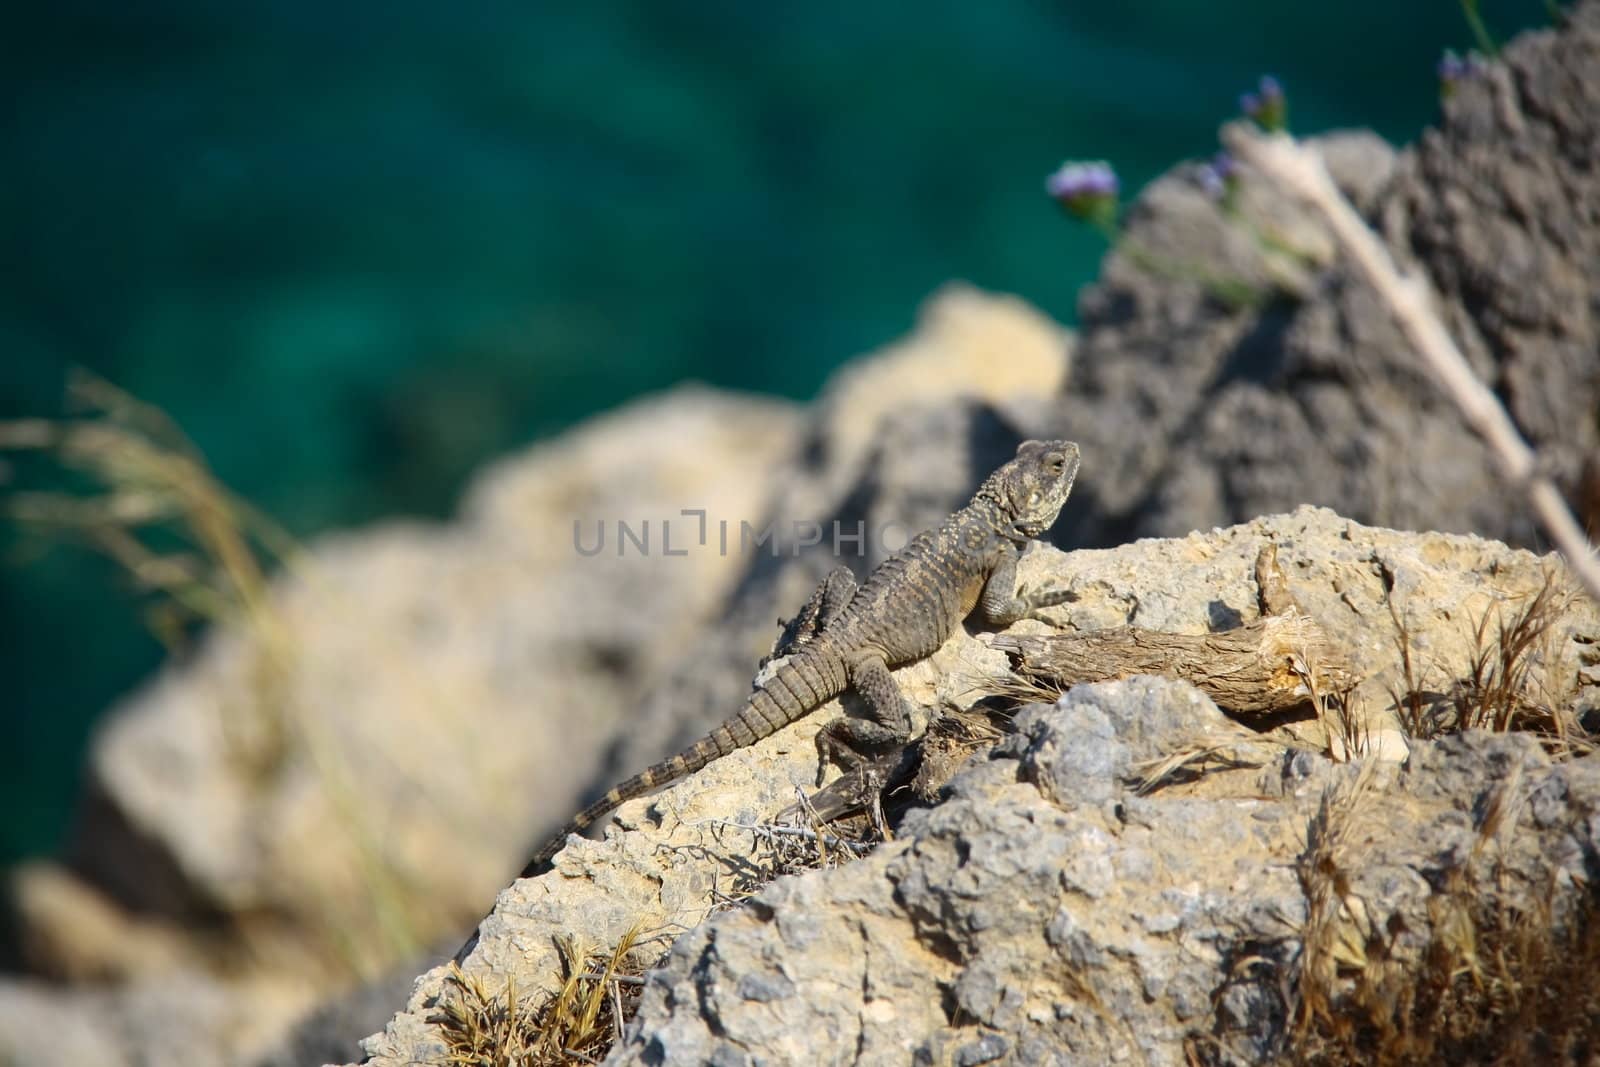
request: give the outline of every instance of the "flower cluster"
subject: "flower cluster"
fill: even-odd
[[[1225,151],[1218,151],[1210,161],[1201,164],[1197,176],[1202,189],[1214,200],[1223,201],[1234,191],[1238,184],[1237,165],[1232,156]]]
[[[1092,223],[1104,229],[1115,225],[1120,185],[1115,172],[1108,162],[1100,161],[1085,162],[1070,161],[1061,166],[1046,179],[1046,191],[1069,215],[1080,220]]]
[[[1436,68],[1441,98],[1447,99],[1454,94],[1459,84],[1467,80],[1479,77],[1487,70],[1487,63],[1479,53],[1470,50],[1464,57],[1452,50],[1446,50],[1438,61]]]
[[[1267,132],[1281,132],[1287,128],[1287,100],[1281,85],[1276,78],[1270,75],[1265,75],[1260,78],[1257,91],[1242,94],[1239,101],[1240,110]]]

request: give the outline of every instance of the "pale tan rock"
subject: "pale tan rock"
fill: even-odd
[[[169,972],[193,961],[193,946],[183,932],[170,922],[130,915],[117,902],[52,861],[33,860],[11,869],[6,878],[6,893],[18,913],[30,919],[18,932],[22,959],[31,972],[64,982],[96,982]]]
[[[1403,687],[1398,632],[1388,610],[1390,597],[1407,624],[1414,653],[1429,665],[1425,684],[1442,684],[1467,672],[1479,620],[1514,613],[1540,589],[1556,560],[1469,536],[1418,534],[1363,527],[1324,509],[1307,507],[1222,530],[1068,554],[1042,545],[1025,555],[1018,578],[1032,588],[1066,588],[1075,596],[1042,621],[1016,623],[1016,633],[1135,624],[1155,630],[1200,633],[1256,617],[1254,562],[1264,543],[1273,541],[1293,599],[1322,623],[1362,679],[1355,696],[1374,727],[1368,754],[1392,761],[1405,753],[1390,710],[1390,691]],[[724,823],[766,821],[812,785],[816,769],[815,730],[837,712],[837,700],[763,742],[720,759],[682,783],[622,807],[605,841],[573,841],[551,874],[515,883],[503,892],[462,965],[497,989],[509,982],[528,996],[553,989],[560,971],[554,939],[559,935],[610,946],[637,922],[651,932],[692,930],[734,885],[749,838]],[[931,658],[895,672],[908,697],[918,705],[968,706],[1005,682],[1006,660],[978,631],[963,629]],[[1534,657],[1529,685],[1555,705],[1572,706],[1585,684],[1583,651],[1600,633],[1600,613],[1589,601],[1569,601]],[[1291,821],[1315,809],[1300,803],[1275,835],[1253,840],[1246,851],[1194,855],[1177,883],[1126,888],[1127,893],[1204,895],[1227,883],[1236,868],[1274,864],[1288,871],[1305,836]],[[428,1021],[445,973],[437,969],[422,977],[406,1010],[365,1044],[375,1063],[391,1067],[443,1054],[439,1030]],[[821,909],[823,927],[849,931],[894,897],[881,863],[872,874],[842,872],[836,899],[825,872],[806,876],[807,889],[778,889]],[[908,978],[904,1002],[891,995],[866,998],[888,1014],[869,1029],[883,1039],[947,1041],[927,1020],[944,1018],[928,988]],[[942,973],[924,958],[927,944],[959,932],[929,933],[928,918],[868,938],[867,958],[896,961],[876,968],[904,975]],[[1170,746],[1219,737],[1248,737],[1190,688],[1201,709],[1193,733],[1146,742],[1149,759],[1173,755]],[[836,957],[818,965],[818,983],[843,983],[822,1000],[841,1011],[867,1011],[860,995],[861,968]],[[1129,787],[1107,769],[1076,767],[1066,780],[1071,789],[1119,798]],[[1146,828],[1162,849],[1177,852],[1189,833],[1175,799],[1162,809],[1173,815]],[[782,1059],[787,1042],[803,1035],[768,1026],[769,1043],[743,1045],[745,1052]],[[1197,785],[1187,796],[1231,796],[1241,788],[1235,780]],[[1312,723],[1285,739],[1315,749],[1330,742]],[[1017,822],[1019,840],[995,847],[1028,848],[1033,830]],[[1122,931],[1098,947],[1109,954],[1125,951]],[[1207,810],[1220,828],[1233,800]],[[815,1025],[833,1026],[846,1047],[851,1030],[808,1016]],[[1280,745],[1255,754],[1262,763],[1288,751]],[[720,929],[749,924],[745,918],[727,917]],[[1045,947],[1012,946],[1022,958]],[[1236,818],[1247,826],[1250,807],[1240,804]],[[675,1020],[692,1027],[681,1001]],[[1130,1010],[1125,1022],[1137,1030],[1141,1016]],[[1263,928],[1239,936],[1281,936]],[[884,862],[907,854],[903,841]],[[1203,984],[1210,971],[1183,979]],[[1388,843],[1403,853],[1405,839]]]

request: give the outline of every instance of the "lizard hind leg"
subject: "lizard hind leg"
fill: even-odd
[[[830,762],[852,771],[866,760],[909,742],[912,730],[912,718],[910,705],[895,682],[885,660],[880,657],[864,657],[849,664],[849,682],[867,705],[868,718],[843,716],[826,724],[816,735],[819,757],[818,780],[819,786]]]
[[[858,587],[856,577],[850,569],[841,565],[833,569],[816,589],[806,604],[794,618],[786,623],[779,621],[783,629],[767,660],[787,655],[825,630],[835,621],[854,596]]]

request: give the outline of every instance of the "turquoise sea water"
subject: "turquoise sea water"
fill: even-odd
[[[394,513],[443,515],[475,464],[631,397],[686,378],[807,398],[839,362],[903,333],[924,296],[951,277],[1022,295],[1065,321],[1104,248],[1099,237],[1062,219],[1040,192],[1043,176],[1065,157],[1109,158],[1134,187],[1178,159],[1212,152],[1216,126],[1263,71],[1285,81],[1297,130],[1368,124],[1396,142],[1408,140],[1437,113],[1434,59],[1472,42],[1456,3],[1038,3],[575,4],[154,0],[134,5],[70,1],[12,13],[0,74],[10,112],[0,129],[0,417],[58,413],[65,368],[85,365],[169,412],[198,443],[224,480],[301,535]],[[111,565],[0,525],[0,724],[11,739],[0,766],[0,860],[52,848],[67,822],[85,738],[96,715],[158,662],[137,598]],[[1542,5],[1487,4],[1488,23],[1502,36],[1545,19]],[[13,465],[13,486],[36,475]]]

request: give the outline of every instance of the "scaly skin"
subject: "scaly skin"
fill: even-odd
[[[583,832],[624,802],[649,793],[698,770],[720,757],[769,736],[853,687],[868,704],[870,719],[840,718],[819,734],[819,747],[840,756],[861,748],[905,742],[912,731],[909,707],[889,671],[934,653],[976,607],[987,623],[1002,627],[1063,599],[1058,595],[1028,596],[1016,587],[1016,568],[1023,546],[1053,525],[1070,492],[1080,463],[1077,445],[1063,441],[1028,441],[1019,446],[1016,457],[987,477],[970,502],[935,529],[920,534],[882,564],[858,587],[847,568],[836,569],[816,592],[795,623],[790,657],[738,712],[688,748],[616,786],[577,815],[538,850],[521,875],[536,875],[565,845],[569,835]]]

